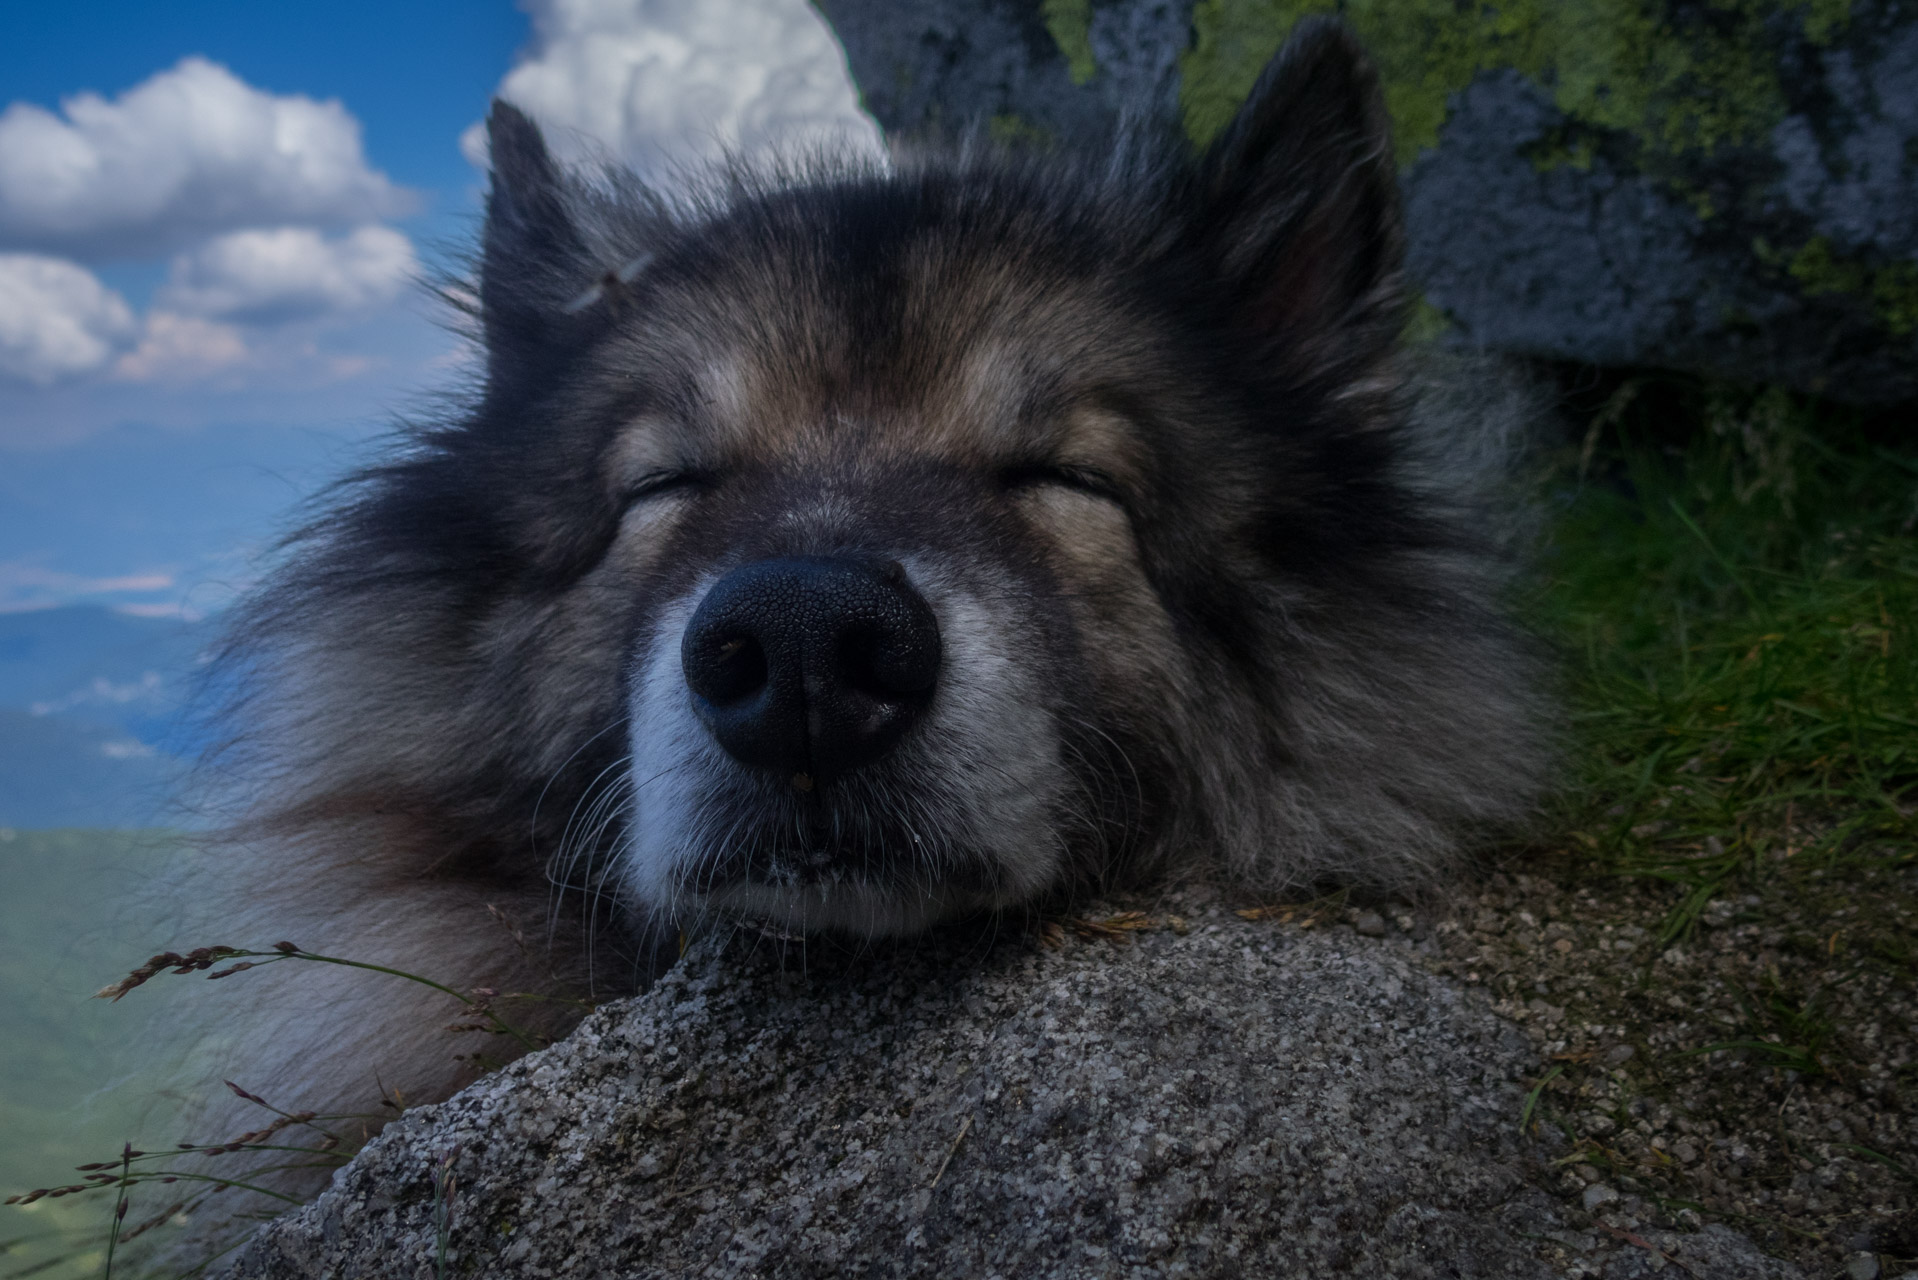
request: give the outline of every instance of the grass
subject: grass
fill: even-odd
[[[234,1190],[261,1197],[283,1209],[303,1204],[305,1197],[285,1191],[283,1177],[336,1168],[349,1160],[355,1149],[343,1126],[383,1120],[384,1116],[326,1115],[307,1110],[289,1112],[229,1081],[226,1088],[275,1117],[260,1128],[214,1144],[178,1142],[156,1151],[137,1150],[129,1141],[114,1159],[75,1166],[82,1177],[8,1196],[4,1204],[24,1206],[111,1191],[116,1198],[105,1228],[103,1276],[113,1276],[118,1248],[169,1222],[185,1222],[215,1194]],[[347,967],[421,984],[456,1001],[466,1021],[446,1029],[454,1033],[473,1032],[513,1039],[524,1049],[540,1048],[549,1041],[506,1020],[495,1004],[513,1001],[557,1002],[590,1007],[586,1002],[537,993],[504,993],[483,987],[464,992],[424,976],[374,963],[318,954],[282,940],[266,950],[247,950],[223,945],[160,953],[94,994],[115,1003],[159,975],[201,975],[216,981],[272,964],[302,962]],[[440,1228],[437,1274],[444,1275],[456,1184],[452,1168],[457,1148],[433,1174],[434,1211]],[[131,1190],[152,1187],[185,1188],[162,1193],[171,1204],[145,1220],[127,1226]],[[82,1261],[91,1256],[85,1241],[27,1271],[0,1276],[0,1280]],[[207,1166],[204,1160],[243,1153],[249,1159],[239,1169]],[[188,1273],[198,1274],[224,1254],[225,1249],[203,1260]],[[401,1104],[385,1098],[382,1102],[397,1115]],[[202,1162],[183,1167],[181,1159]]]
[[[1527,1094],[1521,1112],[1518,1128],[1522,1134],[1530,1131],[1534,1114],[1546,1089],[1554,1079],[1563,1074],[1565,1067],[1561,1064],[1548,1069]]]
[[[176,1137],[177,1117],[169,1100],[155,1095],[182,1045],[157,1041],[151,1020],[88,998],[101,983],[100,958],[145,940],[147,912],[137,905],[145,887],[172,867],[178,840],[164,831],[53,830],[0,833],[0,871],[6,887],[0,906],[0,1071],[9,1086],[0,1098],[0,1198],[41,1185],[78,1161],[121,1151],[123,1142]],[[29,1272],[38,1280],[68,1280],[101,1274],[111,1196],[42,1200],[26,1211],[0,1208],[0,1280]]]
[[[1775,389],[1739,389],[1664,376],[1612,379],[1572,397],[1581,435],[1545,468],[1547,542],[1528,610],[1561,655],[1569,774],[1541,843],[1517,860],[1487,901],[1526,921],[1516,934],[1459,941],[1445,971],[1484,973],[1562,1072],[1539,1079],[1525,1101],[1521,1127],[1563,1135],[1553,1166],[1570,1192],[1598,1178],[1671,1214],[1689,1206],[1818,1271],[1867,1234],[1886,1257],[1918,1257],[1918,1210],[1911,1209],[1910,1054],[1909,1014],[1918,971],[1912,928],[1918,841],[1918,444],[1906,413],[1871,416]],[[1555,957],[1532,917],[1565,931]]]
[[[275,963],[301,961],[346,967],[400,978],[428,987],[462,1004],[463,1015],[478,1021],[447,1028],[456,1032],[476,1031],[511,1037],[527,1050],[541,1048],[548,1042],[506,1021],[494,1007],[495,1000],[532,1000],[574,1004],[586,1009],[586,1002],[529,993],[511,993],[503,996],[496,990],[480,988],[469,994],[423,976],[379,964],[312,953],[284,940],[265,951],[250,951],[222,945],[198,948],[184,954],[169,951],[155,955],[144,964],[96,993],[96,997],[116,1001],[164,971],[180,975],[202,972],[212,981]]]
[[[114,1191],[113,1208],[104,1225],[104,1265],[99,1275],[111,1280],[119,1250],[160,1227],[185,1222],[214,1195],[232,1190],[248,1193],[270,1203],[265,1209],[246,1211],[240,1218],[262,1218],[304,1202],[273,1185],[283,1174],[334,1169],[347,1162],[354,1150],[335,1129],[348,1122],[374,1119],[370,1117],[285,1111],[229,1082],[228,1089],[276,1117],[262,1127],[242,1134],[230,1141],[211,1144],[180,1142],[158,1151],[143,1151],[126,1142],[117,1158],[75,1166],[81,1179],[8,1197],[5,1203],[32,1206],[42,1201]],[[95,1254],[84,1241],[68,1241],[68,1250],[7,1278],[85,1264]],[[134,1189],[164,1187],[161,1197],[165,1207],[127,1222]],[[243,1169],[224,1173],[206,1160],[244,1152],[252,1161]],[[233,1242],[191,1265],[185,1275],[200,1275],[239,1242]],[[305,1144],[292,1140],[295,1135],[310,1135]]]
[[[1918,448],[1858,414],[1779,390],[1743,391],[1689,382],[1637,379],[1615,384],[1600,398],[1577,458],[1562,459],[1555,480],[1547,578],[1534,607],[1568,655],[1577,774],[1558,819],[1600,869],[1670,882],[1681,890],[1661,931],[1661,945],[1684,935],[1727,886],[1778,865],[1837,872],[1855,858],[1909,860],[1918,853]]]

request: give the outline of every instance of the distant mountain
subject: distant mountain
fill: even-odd
[[[133,617],[94,605],[0,614],[0,826],[27,828],[58,826],[120,827],[175,823],[169,800],[188,759],[198,752],[201,739],[185,716],[202,653],[217,629],[212,623]]]
[[[11,828],[86,827],[142,827],[179,825],[182,817],[172,810],[174,789],[186,770],[184,764],[112,726],[90,726],[58,716],[37,716],[25,710],[0,709],[0,826]]]
[[[196,748],[178,718],[189,696],[201,652],[215,633],[214,623],[134,617],[97,606],[72,606],[0,615],[0,706],[114,726],[145,743],[178,753]]]

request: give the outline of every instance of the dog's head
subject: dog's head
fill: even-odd
[[[640,904],[683,918],[714,910],[794,928],[888,933],[1102,879],[1156,855],[1292,839],[1308,876],[1396,840],[1413,860],[1449,846],[1445,826],[1510,806],[1512,788],[1480,804],[1437,757],[1470,753],[1446,734],[1504,729],[1488,695],[1433,672],[1487,662],[1438,568],[1443,532],[1405,471],[1392,357],[1402,318],[1398,216],[1387,124],[1372,71],[1341,27],[1307,22],[1274,62],[1231,127],[1202,157],[962,156],[770,181],[736,177],[699,202],[672,207],[617,172],[582,178],[555,167],[534,125],[505,105],[490,120],[493,177],[475,310],[485,345],[485,390],[472,411],[381,471],[317,561],[332,614],[297,596],[293,613],[331,629],[332,706],[301,724],[345,726],[316,743],[335,790],[410,791],[435,812],[499,825],[571,772],[585,844],[604,834],[611,879]]]
[[[501,106],[492,119],[494,178],[482,300],[495,394],[524,430],[549,419],[598,433],[588,492],[561,505],[618,511],[594,572],[628,581],[625,884],[647,903],[745,913],[790,927],[902,932],[965,908],[1002,906],[1116,864],[1179,798],[1164,775],[1191,769],[1170,750],[1204,696],[1219,650],[1260,629],[1241,577],[1260,575],[1284,508],[1335,410],[1314,386],[1376,363],[1395,320],[1397,248],[1390,152],[1375,85],[1347,38],[1330,26],[1297,43],[1268,76],[1227,138],[1195,167],[1089,178],[1056,162],[900,165],[899,172],[740,188],[695,219],[662,220],[608,253],[588,212],[523,118]],[[1258,438],[1285,429],[1291,448]]]

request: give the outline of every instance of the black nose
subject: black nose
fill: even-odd
[[[933,695],[942,651],[936,618],[896,561],[840,556],[774,558],[742,566],[715,584],[695,611],[682,640],[682,668],[698,714],[725,750],[743,763],[778,770],[805,788],[877,759],[894,746]]]

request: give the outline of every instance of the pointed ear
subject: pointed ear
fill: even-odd
[[[538,126],[518,109],[496,98],[487,120],[491,173],[482,250],[480,293],[481,313],[490,366],[496,375],[539,359],[568,328],[567,305],[595,275],[572,210],[568,180],[551,156]]]
[[[1227,289],[1239,323],[1304,373],[1368,362],[1396,340],[1403,321],[1401,216],[1390,129],[1376,73],[1354,36],[1336,19],[1303,20],[1265,70],[1230,126],[1199,160],[1196,235]]]

